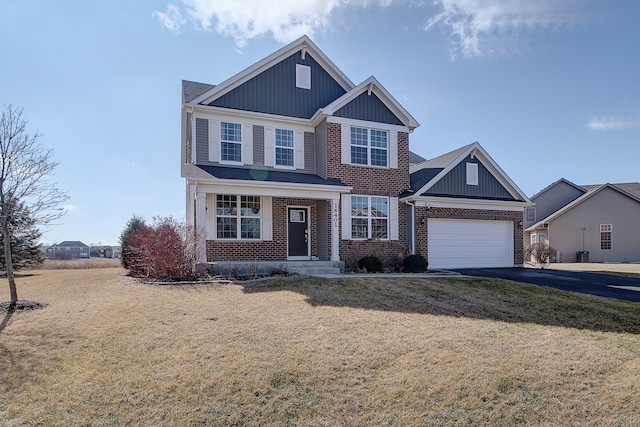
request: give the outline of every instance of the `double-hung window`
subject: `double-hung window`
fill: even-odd
[[[242,162],[242,129],[241,124],[225,122],[221,122],[220,126],[221,136],[221,161],[238,162]]]
[[[293,130],[279,129],[275,129],[275,164],[278,166],[294,167],[294,150],[295,146]]]
[[[601,224],[600,227],[601,250],[612,250],[612,224]]]
[[[218,239],[260,239],[261,209],[261,204],[260,197],[256,196],[216,195],[216,235]]]
[[[351,127],[351,134],[350,138],[351,144],[351,164],[388,167],[388,132],[381,130],[371,129],[356,127]]]
[[[366,239],[370,238],[379,239],[388,239],[389,221],[389,201],[388,197],[358,196],[351,196],[351,237],[355,239]]]

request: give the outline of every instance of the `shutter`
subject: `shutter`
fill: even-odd
[[[253,165],[253,126],[245,124],[246,125],[242,125],[242,163],[245,165]]]
[[[220,122],[218,121],[209,120],[209,161],[214,162],[220,162],[220,150],[221,152],[220,143]]]
[[[399,207],[398,202],[399,199],[396,197],[390,197],[389,210],[389,240],[399,240],[399,224],[398,211]]]
[[[394,169],[398,169],[398,132],[394,130],[389,131],[389,167]]]
[[[350,132],[351,130],[349,125],[343,124],[341,126],[341,164],[351,164]]]
[[[273,230],[272,207],[272,197],[261,197],[262,228],[261,233],[262,240],[269,241],[273,240]]]
[[[342,212],[341,210],[342,218],[342,240],[351,240],[351,196],[349,195],[341,195]]]
[[[265,142],[264,151],[264,158],[265,166],[273,167],[275,164],[275,129],[271,127],[264,127],[264,138]]]
[[[301,131],[295,131],[294,136],[294,165],[296,169],[304,169],[304,133]]]

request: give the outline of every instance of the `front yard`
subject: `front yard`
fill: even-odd
[[[33,276],[18,278],[19,297],[50,304],[44,309],[8,315],[0,311],[0,424],[12,426],[31,425],[243,425],[363,426],[380,425],[597,425],[636,426],[640,412],[640,304],[573,294],[504,281],[468,278],[427,279],[386,277],[330,279],[299,277],[277,278],[231,285],[157,286],[140,284],[123,275],[123,269],[36,271]],[[8,285],[0,286],[0,301],[8,300]]]

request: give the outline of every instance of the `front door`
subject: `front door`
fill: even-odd
[[[310,258],[310,248],[308,208],[304,207],[287,207],[288,229],[288,259],[299,260]]]

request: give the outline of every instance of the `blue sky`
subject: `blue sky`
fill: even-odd
[[[640,49],[639,2],[632,0],[423,0],[193,0],[104,1],[2,0],[0,7],[0,103],[22,107],[31,133],[39,131],[42,145],[52,148],[60,165],[54,180],[71,196],[62,222],[46,231],[44,243],[78,239],[88,243],[116,244],[121,231],[131,215],[185,217],[184,184],[179,174],[181,79],[218,84],[305,33],[356,85],[373,74],[422,125],[410,136],[411,150],[429,159],[477,140],[529,197],[562,176],[577,184],[636,182],[640,180]]]

